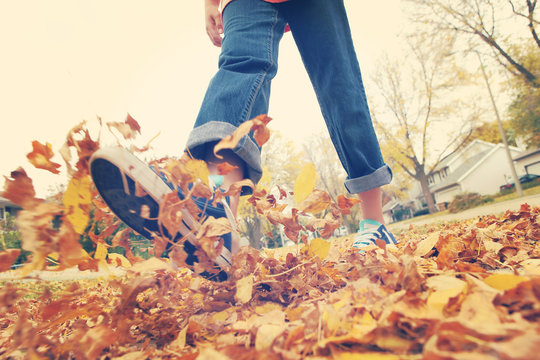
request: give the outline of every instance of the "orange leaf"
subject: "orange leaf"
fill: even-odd
[[[20,254],[20,249],[7,249],[7,250],[0,252],[0,272],[6,271],[10,269],[11,266]]]
[[[260,115],[255,118],[244,122],[230,135],[223,138],[214,148],[214,153],[216,157],[221,158],[218,152],[224,149],[234,149],[242,138],[250,133],[251,130],[254,130],[254,137],[260,147],[269,139],[269,133],[266,126],[272,119],[265,115]]]
[[[268,123],[273,119],[265,115],[260,115],[255,118],[253,128],[254,134],[254,138],[258,145],[261,147],[267,142],[270,136],[270,130],[266,127]]]
[[[58,168],[62,165],[49,161],[54,155],[51,144],[48,142],[44,145],[39,142],[35,140],[32,143],[33,151],[27,154],[28,160],[37,168],[47,170],[55,174],[59,173]]]
[[[340,194],[337,199],[337,205],[342,214],[350,214],[350,209],[361,201],[360,199],[356,198],[349,198],[347,197],[342,194]]]
[[[239,168],[237,167],[239,166],[234,166],[226,162],[225,162],[217,165],[218,174],[221,175],[226,175],[230,173],[232,171]]]

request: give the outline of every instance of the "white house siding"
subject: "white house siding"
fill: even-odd
[[[461,184],[464,192],[475,192],[484,195],[499,193],[499,187],[507,182],[508,174],[511,174],[511,170],[509,166],[505,151],[502,146],[498,146],[495,150],[488,155],[477,167],[473,168],[471,172],[463,177]],[[512,155],[515,156],[520,152],[517,151],[511,151]]]
[[[461,188],[460,186],[456,184],[455,186],[446,189],[435,193],[435,200],[437,204],[445,203],[446,202],[450,203],[454,198],[457,194],[458,195],[462,193]]]
[[[538,153],[532,154],[522,159],[516,160],[516,165],[517,171],[519,175],[526,174],[533,174],[540,175],[540,152],[536,152]]]
[[[540,159],[539,161],[535,163],[528,166],[527,169],[528,173],[531,174],[540,175]]]

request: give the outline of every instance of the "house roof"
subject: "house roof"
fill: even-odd
[[[523,159],[537,154],[540,153],[540,148],[536,149],[533,149],[522,153],[513,159],[515,161],[521,160]]]
[[[459,179],[468,172],[482,160],[491,150],[487,150],[472,157],[467,161],[460,165],[456,170],[451,173],[443,180],[429,189],[433,192],[439,191],[457,184]]]
[[[19,208],[21,207],[13,203],[7,199],[0,196],[0,206],[7,206]]]
[[[435,170],[440,170],[448,166],[449,166],[452,161],[460,156],[465,152],[466,152],[468,148],[473,146],[479,143],[486,145],[487,145],[492,148],[498,145],[496,144],[484,141],[479,139],[475,139],[468,144],[466,146],[451,154],[446,156],[440,161]]]

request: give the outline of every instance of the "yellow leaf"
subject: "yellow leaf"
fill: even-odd
[[[302,315],[306,309],[306,307],[298,306],[300,307],[292,308],[287,308],[286,307],[285,312],[287,316],[287,319],[291,322],[295,321],[301,318]]]
[[[263,305],[258,306],[255,308],[255,312],[260,315],[262,315],[274,310],[279,310],[282,308],[279,304],[268,302]]]
[[[186,325],[178,334],[177,338],[170,343],[167,347],[169,349],[173,350],[178,349],[182,349],[185,347],[186,343],[186,338],[187,332],[189,325]]]
[[[511,274],[495,274],[487,277],[484,282],[493,288],[499,290],[504,291],[509,290],[515,288],[518,284],[529,280],[528,278]]]
[[[429,306],[439,310],[442,310],[448,303],[449,299],[454,297],[458,295],[465,290],[467,283],[464,281],[451,276],[443,275],[430,277],[427,282],[427,286],[434,290],[429,296],[427,302]]]
[[[245,304],[246,303],[250,300],[252,296],[253,280],[253,275],[251,274],[239,280],[238,280],[236,285],[237,287],[235,296],[235,300],[241,304]]]
[[[89,209],[91,202],[91,182],[90,177],[86,176],[81,178],[72,178],[64,194],[63,203],[67,211],[67,218],[72,224],[74,229],[78,234],[82,234],[84,232],[89,220]]]
[[[142,261],[138,262],[133,265],[130,270],[134,272],[143,273],[154,273],[158,271],[166,271],[170,272],[174,271],[172,266],[163,259],[162,258],[150,257],[152,258]]]
[[[128,259],[123,256],[123,255],[115,253],[111,253],[107,255],[109,256],[108,257],[112,264],[112,265],[117,266],[119,262],[121,267],[131,267],[131,264]]]
[[[309,243],[308,254],[312,256],[316,256],[320,258],[318,259],[324,260],[327,256],[329,252],[331,243],[320,238],[315,238]]]
[[[402,358],[397,355],[385,353],[354,353],[344,352],[332,358],[338,360],[398,360]]]
[[[211,348],[207,347],[202,350],[197,357],[197,360],[229,360],[231,359],[227,356]]]
[[[98,243],[96,249],[94,256],[94,259],[103,260],[106,258],[108,251],[107,247],[102,243]]]
[[[424,240],[420,241],[417,245],[417,247],[414,253],[415,256],[425,256],[431,251],[438,241],[440,235],[438,231],[427,236]]]
[[[283,333],[285,327],[281,325],[271,324],[263,324],[258,329],[255,341],[255,346],[256,350],[261,351],[269,349],[276,337]]]
[[[223,311],[215,313],[212,317],[212,320],[215,321],[226,321],[229,317],[230,316],[229,311],[225,310],[223,310]]]
[[[305,164],[297,177],[295,181],[294,190],[294,196],[296,204],[301,204],[313,191],[315,186],[316,176],[316,172],[315,165],[311,162]]]

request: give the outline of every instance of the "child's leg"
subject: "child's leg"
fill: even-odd
[[[234,0],[224,9],[223,16],[224,35],[219,60],[219,69],[209,85],[193,130],[190,135],[186,147],[196,158],[205,159],[212,154],[210,143],[216,142],[229,135],[243,122],[268,111],[270,84],[277,71],[278,46],[284,30],[285,22],[273,5],[263,1],[243,0]],[[251,137],[245,137],[234,150],[234,155],[245,163],[243,176],[257,183],[262,175],[262,168],[260,162],[260,149]]]
[[[298,0],[280,4],[279,8],[288,22],[318,98],[325,121],[339,157],[348,175],[345,185],[350,193],[357,193],[364,202],[364,216],[381,222],[382,207],[379,187],[389,183],[392,177],[389,167],[384,163],[377,138],[372,124],[361,75],[351,35],[343,0]]]

